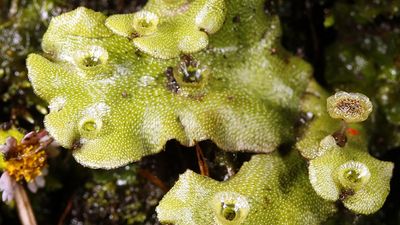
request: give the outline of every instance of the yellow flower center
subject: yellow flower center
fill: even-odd
[[[14,151],[13,157],[9,159],[5,162],[5,171],[7,171],[11,177],[18,181],[24,178],[28,182],[34,179],[41,174],[42,169],[46,166],[46,160],[47,156],[44,150],[35,151],[41,146],[39,144],[31,145],[19,144],[16,147]]]

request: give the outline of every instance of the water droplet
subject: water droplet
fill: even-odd
[[[85,118],[81,120],[79,124],[79,131],[82,137],[88,138],[88,139],[96,137],[100,130],[102,126],[102,124],[101,120],[97,119],[89,118]]]
[[[110,107],[106,104],[102,102],[100,102],[95,104],[88,107],[82,111],[82,117],[79,121],[78,125],[78,129],[81,136],[81,142],[85,139],[89,139],[96,138],[101,130],[102,130],[104,118],[108,113],[110,111]]]
[[[93,121],[87,121],[82,125],[82,129],[84,129],[86,131],[90,132],[96,130],[97,126],[95,122]]]
[[[361,180],[362,176],[360,172],[359,174],[359,171],[351,169],[351,170],[346,171],[344,174],[345,178],[351,182],[356,183],[357,183],[361,182],[362,178]]]
[[[344,164],[341,165],[338,169],[338,179],[341,185],[344,189],[351,189],[355,191],[359,190],[360,189],[366,184],[367,184],[369,180],[371,175],[369,170],[367,166],[364,164],[360,162],[354,161],[349,161]]]
[[[88,49],[78,51],[75,56],[75,60],[78,66],[84,69],[92,68],[102,64],[106,63],[108,59],[108,55],[107,51],[103,48],[99,46],[91,46],[87,48]]]
[[[234,220],[237,214],[238,208],[234,205],[236,204],[227,204],[223,202],[221,204],[221,213],[223,217],[227,220],[231,221]]]
[[[138,23],[141,27],[145,28],[148,28],[152,26],[152,25],[151,21],[144,19],[140,20]]]
[[[232,225],[241,224],[246,218],[250,210],[250,206],[246,198],[246,197],[234,192],[220,192],[215,195],[213,200],[214,210],[217,223],[223,225]]]
[[[93,67],[98,65],[101,64],[101,60],[98,58],[93,56],[89,56],[87,57],[82,60],[82,64],[86,67]]]

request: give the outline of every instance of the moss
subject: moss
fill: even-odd
[[[174,186],[164,197],[157,208],[158,217],[162,223],[185,224],[191,225],[200,224],[219,224],[223,225],[240,224],[320,224],[336,211],[334,204],[325,201],[316,194],[308,181],[307,168],[304,162],[299,156],[295,150],[287,156],[282,158],[278,153],[254,156],[249,162],[245,163],[237,174],[226,182],[218,182],[190,171],[185,172]]]
[[[381,208],[389,193],[393,167],[393,163],[378,160],[369,155],[367,146],[368,134],[364,124],[356,124],[344,131],[347,137],[343,145],[338,143],[334,136],[339,127],[339,122],[332,119],[328,113],[324,113],[325,109],[327,94],[316,83],[311,83],[308,89],[308,94],[304,99],[302,103],[302,109],[306,112],[311,112],[314,116],[312,120],[307,123],[303,129],[302,137],[296,145],[303,156],[309,159],[309,175],[310,181],[317,194],[327,200],[332,201],[341,200],[347,208],[357,213],[364,214],[370,214],[375,212]]]
[[[225,2],[221,0],[199,0],[191,2],[185,1],[168,2],[166,1],[154,0],[147,3],[143,10],[133,14],[114,15],[107,19],[106,26],[118,34],[127,37],[133,38],[132,43],[140,50],[158,58],[169,58],[178,57],[180,53],[184,53],[188,54],[202,50],[208,45],[208,34],[212,34],[218,31],[224,22],[226,10]]]
[[[69,217],[70,224],[80,223],[87,224],[125,224],[129,225],[136,224],[155,224],[156,220],[152,215],[157,204],[163,192],[153,185],[141,177],[137,175],[138,167],[134,165],[130,165],[119,169],[107,171],[93,171],[92,178],[85,182],[84,186],[75,195],[72,201],[73,210],[70,219]]]
[[[136,165],[109,171],[92,170],[93,178],[80,177],[89,172],[67,159],[71,153],[85,166],[111,168],[127,164],[166,149],[163,153],[144,159],[145,163],[167,175],[160,179],[172,186],[178,173],[190,168],[196,171],[198,165],[192,148],[185,148],[174,142],[166,145],[167,140],[176,139],[183,145],[192,146],[200,141],[210,139],[219,146],[200,143],[212,177],[225,182],[220,182],[189,172],[184,173],[158,207],[163,222],[206,224],[210,223],[225,224],[321,224],[338,209],[339,213],[330,222],[334,224],[362,223],[377,224],[380,219],[394,223],[398,205],[392,201],[374,216],[360,216],[350,212],[369,214],[380,208],[388,195],[393,164],[373,158],[368,152],[370,142],[376,142],[374,153],[384,153],[382,149],[400,145],[397,118],[397,19],[396,1],[334,1],[305,2],[248,0],[244,1],[194,0],[153,0],[143,7],[136,8],[136,1],[75,1],[49,11],[52,16],[82,4],[103,12],[99,13],[82,7],[53,19],[43,39],[43,53],[32,54],[28,61],[31,80],[37,94],[49,104],[50,113],[46,118],[46,126],[62,145],[74,151],[62,151],[62,157],[53,159],[46,190],[31,197],[40,224],[56,223],[64,209],[66,200],[74,193],[73,208],[67,223],[154,224],[158,224],[154,210],[162,194],[155,186],[136,175]],[[37,7],[27,7],[34,13],[26,17],[22,12],[3,27],[4,46],[12,46],[13,55],[2,54],[8,61],[0,81],[2,102],[0,112],[8,117],[17,107],[34,114],[20,114],[12,120],[27,127],[22,120],[41,122],[39,113],[45,113],[45,104],[32,95],[24,67],[26,53],[39,52],[39,43],[47,23],[38,23]],[[329,117],[325,103],[328,93],[314,82],[309,83],[312,71],[308,64],[287,52],[281,45],[281,30],[276,11],[283,14],[284,31],[296,25],[296,30],[287,31],[283,38],[284,44],[309,59],[314,57],[315,78],[321,78],[322,58],[327,42],[334,39],[333,35],[319,36],[323,16],[329,30],[338,29],[337,42],[327,50],[327,80],[331,88],[364,93],[371,98],[375,110],[367,123],[351,124],[339,146],[335,133],[342,128],[339,122]],[[13,33],[19,33],[26,45],[13,43]],[[258,153],[235,174],[245,157]],[[1,209],[0,222],[12,223]],[[302,158],[293,150],[288,156],[284,151],[292,148],[294,143]],[[0,17],[5,17],[4,3],[0,1]],[[167,215],[169,205],[181,211]],[[180,196],[189,196],[186,202],[179,201]],[[304,46],[292,46],[305,40]],[[50,1],[33,1],[42,5]],[[38,101],[42,107],[32,109]],[[392,191],[391,198],[396,199],[396,191]],[[18,89],[30,94],[20,95]],[[226,152],[217,152],[218,146]],[[32,4],[24,1],[15,1],[24,4]]]
[[[230,151],[269,152],[279,145],[292,139],[293,133],[290,123],[294,121],[300,97],[312,70],[307,63],[287,53],[278,43],[280,32],[277,17],[263,13],[263,0],[250,0],[245,6],[239,1],[227,1],[225,6],[208,7],[209,1],[195,1],[188,5],[165,3],[158,5],[151,1],[143,10],[157,14],[160,20],[158,28],[164,26],[179,29],[177,34],[163,34],[160,30],[151,35],[130,39],[120,35],[125,26],[116,25],[122,20],[112,16],[108,18],[102,14],[82,7],[53,19],[43,39],[44,56],[32,53],[27,60],[30,79],[37,94],[47,101],[51,110],[45,121],[46,127],[59,143],[68,148],[74,148],[74,156],[82,164],[92,167],[114,168],[138,160],[147,155],[159,152],[168,140],[176,139],[183,145],[192,146],[199,141],[210,139],[223,149]],[[201,29],[214,15],[218,21],[225,17],[225,22],[216,34],[209,34],[207,48],[199,48],[189,43],[195,53],[177,58],[178,53],[162,57],[135,44],[135,39],[161,45],[193,34],[193,28],[207,36]],[[205,20],[189,27],[181,26],[183,21],[200,16]],[[93,128],[89,131],[83,128],[88,120],[93,122]],[[166,15],[168,7],[175,10],[171,18]],[[189,74],[197,74],[198,79],[190,82]],[[204,7],[209,8],[211,14],[203,13]],[[227,13],[222,18],[219,10]],[[157,47],[162,55],[165,49]],[[87,64],[87,59],[96,62]]]
[[[35,5],[25,2],[18,5],[21,9],[16,12],[7,19],[0,19],[0,105],[0,112],[6,116],[3,120],[11,120],[15,123],[24,125],[29,124],[31,127],[41,125],[41,119],[35,121],[36,115],[42,116],[47,113],[46,103],[41,100],[33,93],[31,85],[28,80],[27,75],[27,71],[25,63],[27,55],[32,52],[39,50],[41,38],[49,21],[49,16],[54,14],[60,8],[55,5],[54,1],[40,1]]]
[[[385,145],[389,149],[400,145],[400,139],[397,130],[400,124],[399,93],[399,81],[398,77],[399,69],[399,56],[400,52],[398,47],[400,43],[398,22],[400,14],[399,8],[400,6],[399,1],[383,1],[371,2],[359,0],[352,3],[344,1],[340,1],[335,4],[331,11],[332,16],[336,19],[334,28],[338,34],[338,38],[327,48],[326,59],[326,71],[325,76],[327,81],[332,87],[346,91],[359,92],[366,94],[378,107],[374,114],[376,122],[372,124],[376,131],[373,138],[377,155],[385,149],[378,150],[379,146]]]

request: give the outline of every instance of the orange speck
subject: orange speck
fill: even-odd
[[[359,135],[360,131],[356,129],[352,128],[348,128],[347,131],[348,134],[355,136],[355,135]]]

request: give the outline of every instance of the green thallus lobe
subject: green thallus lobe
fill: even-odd
[[[356,212],[368,214],[380,209],[386,197],[393,164],[373,159],[367,152],[366,137],[349,138],[347,145],[340,149],[332,135],[341,126],[326,113],[326,93],[313,82],[309,83],[311,68],[307,63],[287,53],[278,42],[280,35],[279,22],[276,16],[264,14],[264,0],[230,1],[215,0],[169,1],[152,0],[140,12],[106,17],[102,14],[82,7],[53,19],[43,39],[43,49],[48,58],[32,53],[27,60],[30,79],[37,94],[50,103],[50,112],[45,121],[47,130],[65,147],[74,149],[74,157],[84,165],[96,168],[114,168],[161,151],[167,140],[176,139],[185,146],[192,146],[199,141],[210,139],[223,149],[229,151],[272,152],[281,144],[294,139],[293,124],[299,111],[298,106],[307,86],[315,96],[305,96],[301,106],[303,111],[312,113],[313,117],[296,146],[300,153],[309,160],[309,178],[303,163],[295,153],[285,159],[276,153],[270,155],[257,155],[232,179],[223,184],[187,171],[162,201],[157,210],[161,221],[182,224],[264,224],[272,221],[276,224],[298,223],[317,224],[325,220],[335,209],[331,201],[341,199],[346,207]],[[364,121],[372,109],[369,102],[357,95],[354,101],[340,100],[345,94],[338,94],[332,107],[339,110],[328,110],[331,115],[352,122]],[[361,131],[363,126],[355,124]],[[289,210],[284,216],[280,212]],[[344,197],[343,193],[351,193]]]
[[[333,201],[341,200],[347,208],[357,213],[364,214],[370,214],[375,212],[382,207],[389,192],[390,186],[390,179],[392,175],[393,163],[381,161],[374,158],[368,153],[367,136],[367,131],[362,123],[353,123],[349,124],[349,128],[357,131],[356,134],[349,134],[346,129],[342,131],[347,137],[345,145],[340,145],[333,135],[343,128],[339,122],[331,117],[330,113],[324,113],[326,110],[325,106],[332,109],[338,106],[342,119],[356,118],[365,120],[370,112],[371,106],[367,97],[363,95],[343,92],[328,98],[328,94],[315,83],[311,82],[307,90],[309,94],[305,96],[301,106],[303,111],[313,113],[314,116],[311,122],[303,130],[302,137],[296,145],[302,155],[309,160],[309,178],[312,185],[317,194],[326,200]],[[346,107],[339,106],[344,102]],[[358,112],[353,114],[355,107]],[[346,104],[352,104],[356,101],[354,106]],[[327,103],[324,99],[328,99]]]
[[[27,60],[29,77],[37,94],[49,103],[50,112],[45,119],[46,129],[65,147],[75,149],[73,153],[78,162],[90,167],[114,168],[139,160],[144,156],[161,151],[168,140],[175,139],[184,145],[191,146],[200,141],[210,139],[223,149],[229,151],[271,152],[279,145],[294,138],[292,125],[298,111],[298,105],[311,73],[311,68],[307,63],[287,53],[277,42],[280,34],[278,17],[265,14],[262,0],[248,0],[245,6],[238,0],[224,1],[218,0],[168,1],[152,0],[141,11],[131,14],[115,15],[107,17],[100,13],[81,7],[52,19],[49,27],[43,38],[42,47],[47,57],[32,53]],[[270,48],[277,50],[272,55]],[[240,15],[240,21],[236,19]]]

